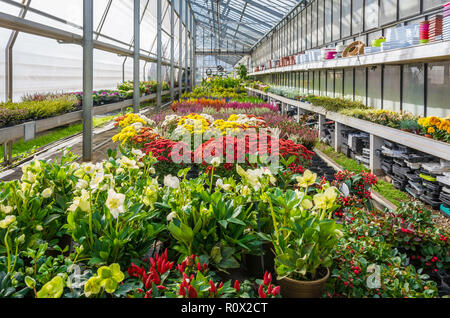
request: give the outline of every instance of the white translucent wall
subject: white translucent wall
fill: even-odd
[[[19,32],[13,51],[13,101],[19,101],[22,96],[33,93],[78,91],[82,89],[82,47],[74,44],[60,44],[56,41]],[[27,12],[26,19],[82,35],[82,0],[31,0],[31,7],[53,15],[72,24],[70,25],[45,17],[33,12]],[[133,40],[133,0],[114,0],[101,30],[98,40],[126,48],[132,50]],[[133,80],[133,59],[102,51],[94,50],[94,89],[113,89],[124,80]],[[155,0],[141,0],[141,12],[144,16],[141,26],[141,53],[155,57],[157,52],[156,37],[157,24],[156,20],[157,10]],[[5,49],[6,45],[12,30],[0,28],[0,101],[5,101]],[[163,0],[163,19],[162,28],[168,33],[162,32],[163,55],[166,60],[170,61],[170,8],[169,1]],[[156,64],[140,61],[140,80],[156,80]],[[102,17],[108,4],[108,0],[94,0],[94,31],[98,29]],[[175,64],[179,63],[179,19],[176,13],[175,18]],[[0,11],[17,16],[20,9],[0,1]],[[163,67],[163,80],[169,80],[171,70],[167,67]],[[183,29],[183,49],[185,37]],[[113,38],[121,42],[111,40],[106,37]],[[178,10],[178,2],[175,9]]]

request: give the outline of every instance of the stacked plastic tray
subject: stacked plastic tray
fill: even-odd
[[[450,2],[444,5],[443,26],[443,39],[446,40],[450,40]]]
[[[442,39],[443,25],[443,16],[441,15],[437,15],[430,20],[429,36],[429,40],[430,42],[434,42]]]
[[[415,198],[420,200],[438,210],[450,210],[450,162],[437,159],[427,155],[389,141],[385,141],[383,146],[376,152],[381,158],[381,168],[390,178],[394,186],[400,190],[405,191]]]

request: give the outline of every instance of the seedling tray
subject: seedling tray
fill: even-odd
[[[422,181],[422,177],[421,179],[417,174],[413,173],[407,173],[406,176],[410,181],[416,182],[420,182]]]
[[[421,197],[420,195],[420,200],[421,200],[426,203],[432,206],[434,210],[435,209],[439,209],[442,203],[441,201],[437,201],[424,195],[422,195]]]
[[[424,180],[422,183],[424,187],[432,191],[439,192],[440,192],[441,188],[442,187],[438,185],[440,184],[429,182]]]
[[[420,193],[416,191],[411,187],[408,184],[405,188],[406,192],[408,193],[415,198],[418,199],[420,198],[421,193]]]

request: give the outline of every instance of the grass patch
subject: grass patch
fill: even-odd
[[[37,149],[51,143],[59,140],[82,132],[82,124],[77,124],[66,127],[55,129],[32,140],[26,142],[22,140],[17,142],[13,144],[13,157],[18,156],[25,157],[33,153]],[[100,126],[118,116],[117,114],[112,116],[99,117],[93,119],[93,126],[96,127]],[[0,147],[0,162],[3,162],[3,147]]]
[[[317,143],[316,147],[343,168],[343,169],[357,173],[360,173],[364,171],[368,172],[371,171],[363,165],[358,163],[354,160],[345,156],[343,153],[338,153],[331,147],[327,145],[322,143]],[[406,193],[399,190],[394,187],[394,185],[383,180],[378,180],[377,184],[375,185],[374,190],[386,199],[398,207],[400,206],[402,202],[410,201],[410,197]]]
[[[359,164],[354,160],[345,156],[343,153],[338,153],[331,147],[325,144],[321,143],[317,143],[315,147],[321,151],[346,170],[351,171],[357,173],[366,172],[371,171],[364,166],[365,165]]]

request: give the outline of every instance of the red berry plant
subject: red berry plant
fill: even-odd
[[[374,210],[370,201],[372,198],[371,193],[371,189],[377,182],[377,178],[374,174],[367,172],[362,172],[358,174],[346,170],[335,173],[335,180],[332,185],[336,186],[337,188],[341,189],[341,193],[337,200],[341,208],[335,211],[334,213],[336,217],[343,217],[345,211],[352,207],[366,207],[370,210]],[[346,186],[349,193],[343,193],[346,191],[342,191],[342,187]]]

